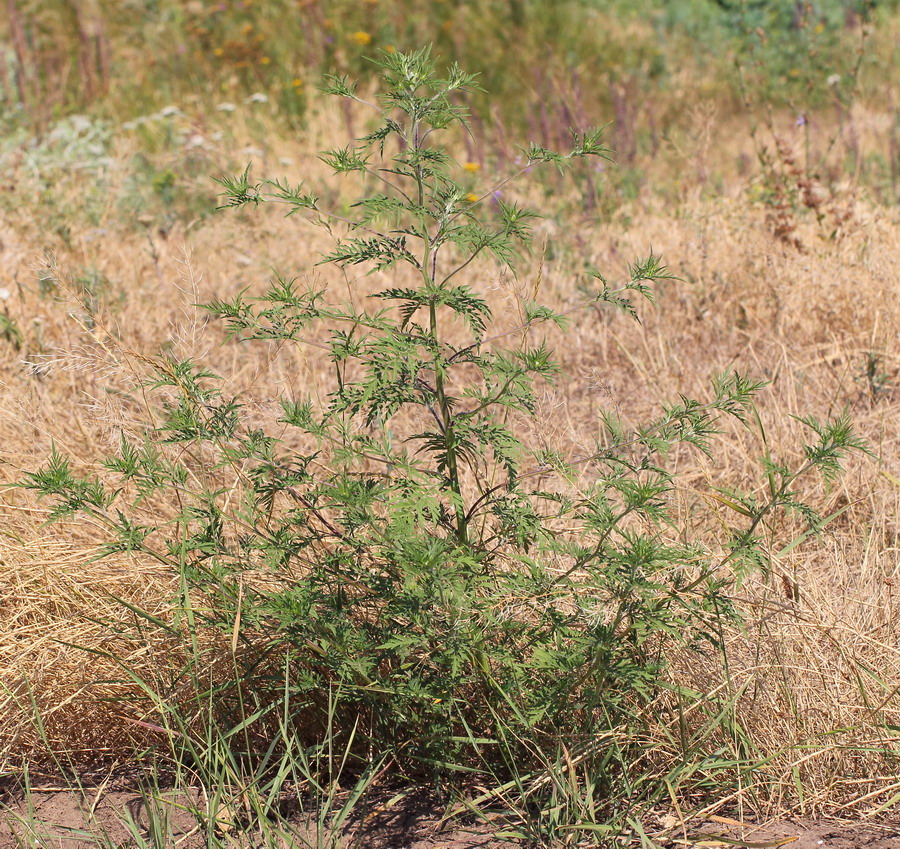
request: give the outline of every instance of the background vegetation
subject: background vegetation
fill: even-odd
[[[9,2],[0,44],[3,477],[3,498],[0,752],[3,772],[21,777],[146,764],[152,798],[179,787],[199,828],[226,841],[239,821],[275,841],[288,825],[277,815],[286,793],[317,817],[302,839],[325,846],[381,793],[424,782],[454,811],[499,811],[507,833],[551,846],[657,834],[711,812],[882,815],[897,802],[898,666],[894,604],[897,496],[895,401],[898,148],[896,4],[841,2],[280,2],[59,3]],[[380,49],[387,60],[431,42],[443,68],[456,59],[482,89],[454,101],[471,109],[471,132],[448,131],[449,179],[432,190],[477,208],[478,229],[456,235],[446,250],[496,254],[465,268],[466,303],[450,305],[478,336],[503,334],[498,359],[472,359],[455,403],[434,383],[393,402],[379,365],[427,356],[432,377],[472,349],[461,325],[407,350],[407,318],[392,326],[362,296],[382,289],[418,304],[402,271],[371,268],[333,242],[343,225],[314,228],[255,201],[269,196],[311,210],[298,181],[339,218],[358,220],[354,201],[376,194],[349,154],[317,155],[378,129],[364,105],[320,93],[322,74],[351,75],[365,100],[387,90],[370,58]],[[540,474],[498,496],[478,482],[479,460],[439,485],[399,447],[437,418],[429,446],[441,475],[452,465],[447,416],[470,401],[506,409],[470,432],[489,480],[506,479],[529,452]],[[845,477],[792,476],[854,443],[840,416],[846,409],[872,452],[850,454]],[[354,482],[377,481],[371,452],[418,482],[416,491],[379,490],[375,511]],[[689,397],[731,414],[704,455],[706,419],[659,434],[660,423],[690,412]],[[340,364],[350,337],[334,336],[341,320],[389,341],[363,350],[365,380]],[[608,124],[593,154],[571,158],[563,175],[535,151],[573,151],[572,134]],[[637,444],[625,474],[570,468],[565,461]],[[518,206],[536,208],[531,249],[520,255],[484,234],[519,235]],[[634,304],[640,324],[608,305],[654,281],[655,306]],[[586,580],[605,606],[592,620],[571,615]],[[326,345],[298,345],[299,318],[324,322]],[[206,303],[256,341],[239,345],[196,304]],[[587,532],[600,534],[604,570],[586,573]],[[722,382],[709,390],[709,377],[735,370],[769,387]],[[365,221],[419,214],[370,204]],[[154,820],[161,844],[175,837],[163,805]],[[325,312],[300,296],[308,287],[325,292]],[[534,514],[534,496],[557,504],[557,514]],[[43,527],[55,500],[65,503],[57,526]],[[314,580],[296,564],[311,552]],[[336,574],[361,592],[335,589]]]

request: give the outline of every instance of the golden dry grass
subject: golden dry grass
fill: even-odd
[[[581,454],[597,434],[599,408],[615,407],[627,421],[638,421],[679,392],[702,397],[710,375],[730,367],[773,381],[760,400],[761,417],[774,455],[797,459],[805,430],[792,416],[826,416],[849,405],[876,458],[854,456],[839,483],[828,491],[812,480],[804,485],[825,514],[850,506],[818,539],[809,539],[773,565],[770,576],[750,576],[738,593],[747,628],[727,634],[727,673],[720,658],[674,660],[673,679],[731,705],[732,739],[715,738],[725,749],[767,761],[738,800],[771,813],[872,813],[900,789],[884,753],[900,754],[900,736],[883,729],[900,727],[900,626],[894,611],[900,605],[898,397],[891,385],[898,371],[900,316],[895,273],[900,264],[900,215],[871,201],[852,180],[838,186],[833,206],[850,213],[835,236],[808,211],[795,219],[802,250],[775,237],[767,208],[755,199],[756,183],[740,177],[733,166],[753,148],[739,121],[719,122],[709,109],[697,131],[641,165],[650,180],[664,183],[671,198],[623,204],[609,221],[587,212],[539,226],[539,241],[547,244],[540,291],[556,307],[576,303],[576,270],[589,262],[613,277],[651,246],[683,280],[661,286],[658,310],[644,309],[641,326],[594,310],[580,313],[567,333],[549,334],[567,375],[543,397],[536,437]],[[94,469],[122,432],[139,434],[150,414],[135,387],[161,349],[200,360],[242,392],[253,420],[273,426],[279,392],[312,391],[324,384],[327,365],[315,349],[274,351],[265,345],[222,345],[222,328],[206,324],[190,304],[263,286],[271,266],[292,275],[319,277],[313,263],[330,243],[326,234],[275,214],[218,216],[200,225],[146,232],[118,220],[111,201],[98,224],[72,233],[67,247],[51,239],[26,205],[0,219],[0,266],[11,295],[4,306],[24,335],[21,351],[0,340],[0,479],[8,484],[42,463],[53,444],[80,469]],[[47,509],[20,490],[4,489],[0,514],[0,773],[65,752],[78,764],[126,757],[144,732],[126,720],[123,708],[102,699],[128,686],[101,682],[122,677],[115,663],[72,645],[115,651],[141,675],[178,662],[164,641],[133,649],[102,623],[130,618],[114,595],[150,611],[164,611],[177,590],[171,574],[135,558],[90,559],[100,532],[82,521],[43,528]],[[704,494],[713,486],[753,486],[758,480],[759,439],[736,427],[719,440],[713,460],[677,454],[683,524],[701,534],[717,508]],[[42,297],[37,278],[52,273],[63,281],[86,266],[96,268],[114,283],[115,292],[92,329],[71,292]],[[269,164],[291,155],[295,171],[322,177],[311,153],[339,134],[340,115],[323,112],[299,147],[280,137],[265,151]],[[483,268],[476,283],[489,291],[501,326],[515,323],[514,282]],[[886,115],[869,110],[857,115],[857,143],[883,150]],[[861,378],[868,353],[878,354],[891,382],[874,395]],[[88,177],[60,175],[60,190],[75,203]],[[239,114],[234,139],[211,156],[223,164],[242,146]],[[363,291],[364,281],[335,279],[334,296]],[[722,174],[722,189],[713,192],[701,179],[707,173]],[[113,160],[124,164],[132,150],[121,141]],[[537,273],[537,260],[521,274],[529,284]],[[524,192],[541,209],[540,188]],[[20,193],[27,194],[29,175],[22,169]],[[43,736],[34,721],[34,707],[43,719]]]

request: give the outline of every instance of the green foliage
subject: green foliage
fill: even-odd
[[[200,160],[201,144],[211,153],[239,138],[265,152],[274,120],[282,131],[303,130],[320,112],[314,81],[327,71],[334,87],[350,74],[368,89],[378,71],[364,56],[375,48],[402,50],[433,40],[442,52],[474,72],[489,92],[471,95],[487,145],[468,151],[483,166],[492,160],[509,161],[508,138],[527,135],[551,150],[566,146],[566,127],[600,114],[612,120],[608,142],[622,168],[607,171],[601,182],[588,166],[578,169],[584,210],[608,212],[650,191],[671,200],[680,190],[677,181],[649,175],[674,147],[696,136],[698,114],[683,103],[716,103],[715,122],[729,127],[734,114],[747,112],[752,126],[772,108],[788,110],[805,120],[806,174],[832,185],[839,170],[891,202],[896,192],[896,170],[891,145],[861,157],[852,133],[822,137],[834,111],[843,127],[852,117],[854,102],[884,103],[893,69],[889,37],[897,1],[837,0],[797,3],[792,0],[660,0],[549,3],[544,0],[484,0],[478,3],[408,0],[384,3],[332,0],[324,13],[317,4],[282,0],[216,3],[162,0],[147,4],[92,4],[90,13],[78,14],[63,0],[16,0],[20,14],[0,23],[0,112],[0,155],[12,140],[27,147],[25,127],[50,128],[86,114],[129,136],[146,154],[167,153],[158,173],[164,174],[175,150]],[[194,183],[195,167],[173,168],[175,183],[145,186],[140,161],[133,179],[96,187],[97,202],[73,204],[60,213],[58,190],[43,198],[51,228],[67,241],[66,224],[105,204],[111,188],[131,188],[120,207],[124,218],[159,218],[165,230],[178,218],[185,224],[201,218],[209,200]],[[560,197],[555,173],[544,178],[550,215],[549,199]],[[709,185],[716,186],[725,164],[715,156]],[[199,162],[204,177],[212,167]],[[829,150],[831,162],[818,161]]]
[[[23,341],[23,335],[16,322],[6,311],[0,313],[0,337],[13,346],[17,351],[22,347]]]
[[[231,637],[245,685],[279,701],[271,670],[289,663],[290,722],[301,728],[337,727],[406,769],[445,779],[455,771],[493,771],[501,780],[552,764],[563,775],[571,751],[589,777],[577,786],[589,796],[558,809],[617,823],[586,832],[604,840],[616,831],[631,739],[620,735],[660,695],[667,655],[673,651],[718,651],[723,617],[734,617],[729,590],[738,571],[767,565],[775,517],[787,509],[817,529],[823,522],[794,492],[797,477],[818,468],[830,481],[848,450],[860,447],[847,419],[803,421],[816,435],[797,470],[765,457],[765,493],[719,495],[738,517],[716,554],[678,526],[669,502],[676,481],[665,460],[677,444],[710,453],[722,416],[755,423],[754,398],[763,385],[731,372],[714,378],[708,399],[664,402],[656,418],[632,428],[608,415],[590,455],[571,459],[523,439],[521,422],[535,417],[538,393],[560,373],[543,331],[576,320],[580,310],[602,304],[636,318],[655,281],[672,278],[657,255],[636,259],[618,285],[592,271],[581,304],[563,313],[541,303],[524,303],[520,326],[498,325],[472,271],[481,260],[512,271],[528,250],[533,212],[486,194],[473,202],[450,151],[438,145],[441,131],[468,125],[465,97],[476,81],[454,65],[441,74],[428,49],[379,54],[378,129],[349,145],[321,156],[337,175],[349,172],[380,189],[359,199],[347,216],[323,207],[318,194],[280,180],[254,181],[249,171],[219,180],[225,208],[275,203],[340,236],[321,264],[365,269],[377,287],[365,304],[333,302],[328,291],[278,276],[263,297],[213,301],[204,307],[226,323],[232,338],[324,347],[334,368],[333,384],[313,397],[282,397],[284,436],[276,437],[247,423],[240,400],[222,393],[215,376],[189,360],[162,363],[150,387],[164,394],[161,422],[143,445],[124,440],[100,476],[80,480],[58,453],[22,483],[54,502],[54,518],[84,513],[111,531],[104,553],[132,551],[177,569],[203,623]],[[581,160],[607,156],[599,130],[573,131],[570,149],[556,152],[536,143],[522,149],[522,164],[498,188],[542,163],[565,171]],[[169,494],[175,513],[147,522],[139,510],[159,494]],[[332,77],[326,87],[340,97],[360,99],[350,82]],[[566,782],[532,793],[553,807]],[[326,696],[337,686],[343,695],[336,706]]]
[[[876,402],[889,396],[893,389],[892,375],[886,371],[885,357],[881,354],[871,351],[867,351],[864,356],[863,365],[854,377],[854,381],[861,386],[871,402]]]
[[[541,0],[485,0],[477,4],[414,0],[383,3],[332,0],[325,15],[315,5],[273,0],[263,3],[194,3],[183,0],[158,0],[149,4],[104,4],[95,11],[96,25],[88,34],[68,3],[57,0],[18,0],[19,20],[27,38],[46,47],[27,54],[22,68],[10,46],[0,57],[8,72],[0,75],[0,116],[7,107],[79,109],[112,90],[117,102],[102,106],[108,116],[135,118],[184,99],[187,93],[211,92],[220,102],[267,91],[282,117],[295,124],[306,120],[308,83],[323,72],[361,76],[366,80],[378,72],[364,58],[374,48],[406,48],[434,40],[442,52],[478,73],[498,103],[494,104],[505,125],[521,129],[522,117],[542,110],[540,132],[547,130],[546,95],[564,90],[573,101],[565,109],[610,109],[614,85],[638,83],[643,94],[657,102],[670,88],[673,77],[689,62],[698,62],[716,81],[735,82],[730,66],[736,57],[769,69],[755,79],[760,89],[782,102],[802,100],[811,87],[823,102],[831,89],[824,83],[829,75],[844,72],[857,24],[897,10],[896,0],[822,0],[803,4],[788,0],[612,0],[554,4]],[[104,53],[126,69],[110,88]],[[80,62],[94,73],[73,76],[65,70]],[[565,51],[550,51],[549,44],[565,44]],[[11,24],[5,41],[14,44]]]

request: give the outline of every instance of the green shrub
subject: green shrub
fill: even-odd
[[[476,82],[455,65],[440,77],[428,49],[410,53],[381,53],[377,129],[355,143],[321,155],[333,171],[379,187],[355,202],[350,217],[324,210],[314,191],[276,180],[253,183],[248,172],[222,180],[226,208],[275,203],[341,235],[322,264],[392,272],[364,305],[332,302],[328,293],[279,276],[260,299],[216,300],[205,308],[226,322],[233,337],[326,348],[335,375],[322,404],[305,397],[282,397],[281,439],[247,425],[239,399],[222,395],[213,375],[193,362],[167,361],[153,383],[168,393],[161,424],[144,445],[124,442],[99,478],[77,478],[59,454],[23,484],[55,500],[54,517],[86,513],[111,531],[105,553],[135,551],[172,567],[197,600],[188,610],[235,641],[242,685],[220,695],[219,712],[243,703],[242,686],[264,694],[263,708],[241,725],[262,746],[266,712],[289,692],[293,720],[312,745],[325,728],[354,737],[363,752],[389,753],[399,768],[444,778],[456,770],[486,772],[526,794],[523,776],[575,761],[589,791],[572,816],[610,819],[626,796],[651,793],[627,779],[641,711],[660,695],[667,655],[673,651],[717,652],[723,618],[734,617],[728,591],[739,571],[766,565],[765,530],[781,510],[799,512],[814,530],[822,520],[792,492],[797,477],[815,468],[832,477],[847,449],[860,447],[847,420],[806,421],[815,437],[799,470],[766,459],[763,495],[718,494],[739,518],[716,555],[694,541],[669,509],[674,476],[664,466],[667,452],[679,442],[707,452],[721,416],[747,419],[761,384],[732,373],[714,378],[709,400],[665,402],[657,419],[631,430],[609,415],[590,455],[572,460],[528,443],[517,422],[535,416],[536,393],[560,372],[540,329],[575,321],[581,308],[601,304],[637,318],[637,301],[651,299],[650,283],[671,277],[656,255],[635,261],[618,287],[595,271],[581,306],[560,313],[533,300],[522,304],[523,321],[513,328],[496,322],[472,272],[481,260],[512,270],[528,245],[534,213],[500,197],[499,189],[539,164],[565,169],[578,160],[607,155],[599,131],[572,132],[572,148],[562,154],[534,144],[523,150],[520,170],[480,197],[469,195],[464,172],[438,142],[443,132],[467,123],[462,100]],[[544,839],[551,828],[570,827],[556,802],[562,786],[548,779],[527,791],[554,813],[528,834]],[[150,524],[140,518],[142,501],[169,493],[177,514]],[[347,79],[329,78],[328,92],[359,101]]]

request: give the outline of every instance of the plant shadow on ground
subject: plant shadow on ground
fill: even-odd
[[[199,792],[177,794],[166,788],[158,788],[155,794],[142,793],[132,777],[83,786],[79,791],[63,784],[48,783],[31,789],[27,800],[21,789],[6,788],[0,820],[0,849],[19,849],[57,844],[73,849],[103,849],[176,845],[189,849],[208,847],[326,846],[330,849],[497,849],[530,845],[525,841],[495,836],[503,828],[485,821],[462,823],[446,816],[446,810],[426,791],[396,794],[384,789],[372,799],[369,809],[357,811],[340,833],[316,836],[315,816],[299,814],[296,800],[285,800],[277,814],[280,838],[293,837],[295,843],[275,842],[252,822],[233,826],[222,821],[210,830],[193,814],[203,805]],[[900,836],[900,820],[862,823],[811,820],[779,821],[762,825],[742,824],[731,817],[720,816],[673,826],[660,818],[660,829],[646,833],[647,846],[769,849],[896,849]],[[169,800],[166,836],[174,842],[167,843],[149,826],[148,807],[153,808],[152,796]]]
[[[384,788],[372,794],[366,806],[358,806],[341,829],[322,831],[315,811],[304,813],[298,796],[286,793],[268,819],[268,828],[238,813],[233,820],[219,813],[210,820],[203,790],[196,788],[178,791],[171,785],[154,785],[152,792],[132,774],[84,783],[77,789],[56,779],[25,789],[11,783],[0,792],[0,849],[43,846],[58,842],[72,849],[96,849],[106,847],[178,845],[190,849],[206,846],[290,846],[338,849],[361,846],[384,849],[403,846],[412,849],[497,849],[521,844],[496,837],[497,826],[469,817],[451,816],[429,791],[405,787],[395,790]]]

